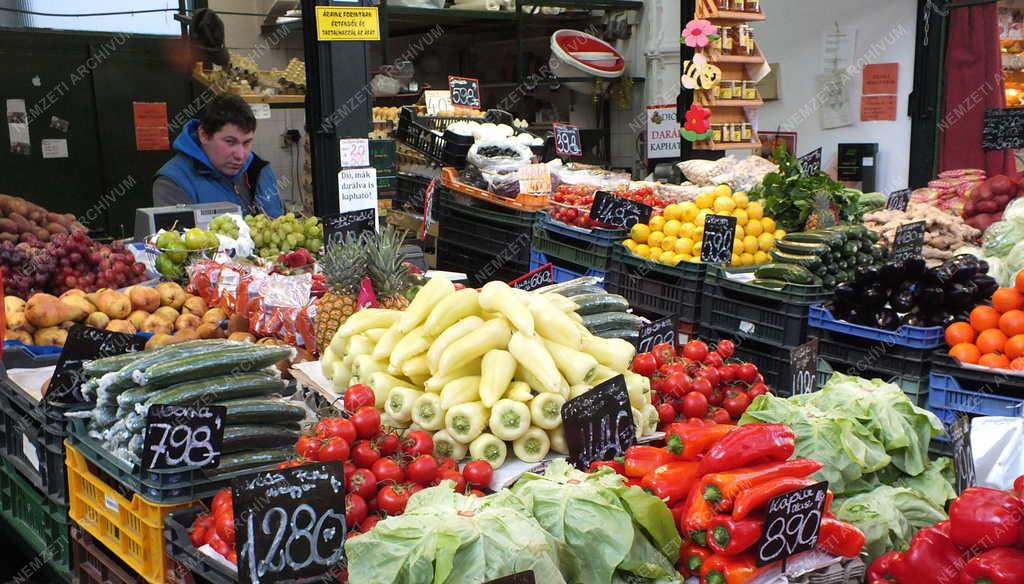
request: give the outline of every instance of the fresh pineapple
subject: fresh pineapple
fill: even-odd
[[[408,286],[409,273],[400,250],[405,240],[405,232],[398,230],[390,225],[384,225],[378,233],[368,233],[366,250],[367,272],[371,280],[377,300],[383,308],[402,310],[409,305],[409,300],[401,294]]]
[[[319,301],[316,319],[317,348],[322,353],[329,344],[336,331],[357,310],[360,281],[367,272],[367,257],[364,251],[365,238],[350,232],[346,234],[341,243],[328,245],[324,251],[322,262],[322,268],[327,280],[328,290]]]
[[[811,231],[817,229],[833,227],[839,224],[839,216],[838,209],[827,192],[820,192],[815,195],[812,205],[812,209],[805,225],[805,231]]]

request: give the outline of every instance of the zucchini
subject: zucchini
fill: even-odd
[[[797,264],[777,263],[761,265],[755,272],[755,278],[759,280],[779,280],[795,284],[808,285],[813,283],[815,276],[806,268]]]
[[[870,240],[866,239],[862,239],[857,253],[863,253],[870,254],[872,249],[873,244]]]
[[[843,245],[843,256],[847,259],[857,254],[859,250],[859,243],[853,241],[849,241]]]
[[[255,398],[242,398],[218,402],[211,405],[227,406],[226,424],[245,424],[263,422],[267,423],[286,422],[299,422],[306,418],[306,408],[299,403],[277,399]]]
[[[870,243],[875,244],[879,241],[880,237],[877,232],[869,228],[865,237]]]
[[[870,254],[862,253],[858,253],[856,256],[856,262],[858,266],[870,265],[874,260]]]
[[[834,249],[839,248],[845,243],[845,237],[837,233],[822,231],[811,231],[809,232],[800,232],[790,233],[785,236],[784,240],[787,241],[802,243],[813,243],[826,245]]]
[[[775,242],[776,248],[780,251],[796,255],[814,255],[822,257],[829,253],[829,246],[819,243],[808,243],[788,240],[788,237]]]
[[[830,275],[822,276],[822,281],[824,286],[832,288],[836,285],[837,281],[835,277]]]
[[[633,314],[621,312],[609,312],[583,316],[583,325],[592,333],[596,335],[600,332],[607,332],[615,330],[631,329],[638,330],[643,323],[643,319]]]
[[[871,254],[876,260],[883,260],[889,258],[889,248],[884,245],[876,243],[873,246]]]
[[[828,267],[824,265],[821,265],[811,270],[814,275],[821,277],[828,275]]]
[[[848,261],[844,259],[845,260],[840,260],[837,264],[839,268],[839,269],[844,271],[848,270],[852,267]]]
[[[602,292],[603,293],[583,294],[572,297],[572,301],[576,303],[578,307],[576,311],[580,316],[591,314],[610,312],[626,312],[629,308],[629,302],[623,297],[619,295]]]
[[[217,468],[204,471],[207,478],[213,478],[237,471],[249,469],[253,470],[274,466],[295,456],[294,447],[282,447],[273,449],[253,451],[244,451],[221,456],[219,464]]]
[[[255,371],[268,367],[282,360],[294,358],[295,350],[289,347],[273,345],[256,345],[239,343],[238,346],[203,353],[199,355],[182,357],[154,365],[132,376],[141,385],[162,385],[168,383],[204,378],[225,373],[232,373]]]
[[[780,290],[789,284],[787,281],[775,279],[761,278],[756,278],[750,282],[753,285],[771,289]]]
[[[607,339],[622,339],[636,343],[639,339],[639,330],[621,329],[613,329],[613,330],[601,332],[598,336]]]
[[[260,395],[270,395],[283,392],[287,385],[275,375],[261,372],[254,373],[230,374],[210,378],[185,382],[170,386],[151,396],[144,402],[146,406],[155,404],[179,405],[196,403],[203,399],[205,404],[229,399]]]
[[[224,428],[222,448],[222,453],[227,454],[245,451],[278,448],[294,445],[301,434],[300,430],[295,426],[256,424],[228,425]]]
[[[790,254],[776,250],[773,250],[770,254],[774,262],[779,263],[788,263],[802,266],[810,270],[813,270],[824,264],[818,256],[807,256]]]
[[[832,263],[827,265],[827,273],[834,276],[840,272],[838,271],[840,271],[838,267],[835,263]]]

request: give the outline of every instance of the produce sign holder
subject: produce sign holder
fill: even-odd
[[[137,335],[131,335],[103,330],[76,323],[70,330],[55,369],[54,375],[44,399],[51,404],[64,403],[64,400],[70,398],[70,403],[82,403],[86,401],[81,395],[80,386],[82,379],[82,365],[84,361],[139,351],[143,350],[148,339]]]
[[[629,229],[637,223],[646,223],[650,217],[653,210],[650,206],[617,196],[611,193],[599,190],[595,194],[590,211],[590,217],[596,221],[624,229]]]
[[[893,331],[869,327],[835,319],[831,312],[822,305],[810,306],[809,317],[809,325],[813,327],[853,336],[916,349],[932,349],[938,347],[944,343],[944,332],[943,327],[914,327],[906,325],[902,325]]]
[[[1024,147],[1024,111],[1014,108],[1005,108],[1003,109],[989,109],[985,111],[982,133],[982,148],[986,150],[995,150],[1016,149]]]
[[[921,257],[923,248],[927,225],[925,221],[918,221],[909,223],[900,226],[896,231],[892,248],[891,258],[895,260],[910,259],[910,258]]]
[[[28,482],[6,461],[0,459],[0,491],[4,494],[0,499],[0,518],[40,557],[49,558],[48,562],[58,575],[70,580],[69,520],[66,506],[54,503],[45,495],[37,490]]]
[[[637,353],[643,353],[650,352],[654,346],[664,343],[670,343],[676,348],[677,342],[676,318],[673,316],[669,316],[641,326],[636,344],[637,348]]]
[[[603,271],[586,268],[585,266],[574,265],[557,258],[551,258],[533,248],[530,255],[530,270],[534,270],[550,263],[552,269],[553,277],[555,283],[560,283],[583,277],[595,277],[605,280],[607,273]]]
[[[669,266],[634,256],[621,245],[615,245],[605,281],[606,291],[624,296],[636,311],[654,319],[676,314],[682,322],[695,323],[700,319],[701,297],[707,266],[701,263],[681,262],[676,266]]]
[[[376,231],[376,208],[369,208],[334,214],[326,215],[322,219],[324,244],[337,244],[342,241],[346,233],[353,232],[357,235],[365,231]]]
[[[190,529],[197,516],[208,511],[199,505],[195,505],[168,513],[165,519],[165,533],[168,555],[178,563],[189,568],[191,572],[212,584],[238,584],[237,572],[230,569],[193,546],[190,540]]]
[[[889,194],[885,201],[884,208],[888,210],[906,211],[910,201],[911,189],[902,189]]]
[[[737,217],[709,214],[705,220],[704,233],[700,256],[701,262],[712,264],[728,264],[732,259],[732,251],[736,233]]]
[[[141,468],[148,471],[190,468],[216,468],[220,461],[227,407],[214,405],[200,407],[154,404],[149,407],[147,412]]]
[[[530,292],[555,283],[552,264],[548,263],[534,269],[520,277],[509,282],[509,286],[513,288]]]
[[[566,442],[569,452],[569,461],[581,470],[587,469],[592,461],[607,460],[623,455],[626,449],[636,442],[636,433],[624,376],[618,375],[593,388],[588,392],[564,403],[562,407],[563,424]]]
[[[0,382],[0,430],[4,436],[0,440],[0,456],[11,465],[37,489],[48,496],[54,503],[66,506],[68,490],[66,474],[64,444],[68,429],[65,421],[53,421],[44,412],[42,406],[9,379],[3,378]]]
[[[813,485],[774,497],[767,503],[764,523],[764,530],[755,548],[757,566],[763,566],[782,559],[784,571],[787,558],[800,552],[813,549],[817,543],[821,522],[823,518],[828,482],[823,481]]]
[[[553,132],[554,136],[555,152],[557,156],[580,157],[584,154],[582,148],[579,130],[577,126],[569,124],[557,123],[553,123]]]
[[[811,340],[790,350],[790,366],[792,381],[792,391],[794,395],[810,394],[816,387],[816,380],[818,360],[818,339]]]
[[[453,105],[458,106],[468,107],[479,110],[481,108],[480,89],[479,81],[473,78],[453,76],[449,76],[448,79],[451,101]]]
[[[821,172],[822,148],[818,146],[818,148],[798,158],[798,163],[804,176],[813,176]]]

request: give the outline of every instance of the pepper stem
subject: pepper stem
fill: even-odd
[[[698,555],[692,555],[687,558],[687,566],[690,570],[695,572],[701,568],[703,562],[702,558]]]
[[[723,573],[717,570],[712,570],[706,577],[706,584],[727,584],[727,581]]]
[[[727,547],[731,540],[730,533],[726,527],[720,525],[713,528],[711,535],[714,542],[719,546],[723,548]]]
[[[722,491],[715,485],[707,485],[703,493],[704,499],[710,504],[715,505],[721,502],[724,497]]]
[[[690,532],[690,539],[695,543],[701,546],[706,547],[708,543],[707,534],[707,530],[695,530]]]
[[[674,455],[680,455],[683,451],[684,446],[683,442],[679,436],[675,434],[670,434],[666,444],[666,450],[670,453]]]

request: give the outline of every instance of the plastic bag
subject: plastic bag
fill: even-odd
[[[1024,239],[1020,239],[1013,246],[1005,257],[1004,259],[1006,268],[1011,272],[1011,276],[1024,268]]]
[[[995,223],[988,227],[984,234],[982,241],[982,246],[987,254],[1002,257],[1007,255],[1017,242],[1024,240],[1024,222],[1003,220]]]
[[[1024,418],[1016,417],[991,417],[975,417],[971,422],[971,442],[977,481],[977,485],[998,489],[1010,489],[1016,477],[1024,474]]]
[[[235,257],[245,258],[254,254],[255,246],[248,224],[244,221],[241,215],[230,213],[226,215],[230,217],[239,228],[239,234],[238,238],[234,239],[221,234],[217,234],[221,249],[224,250],[233,251]]]

